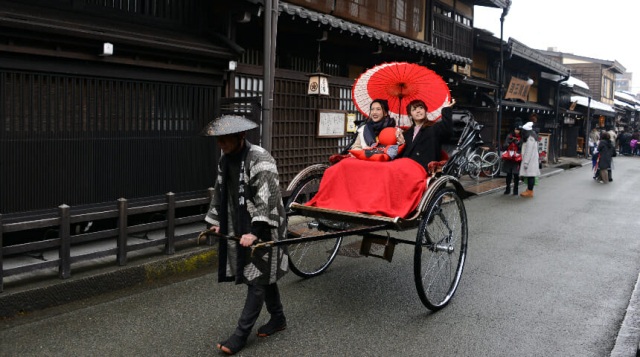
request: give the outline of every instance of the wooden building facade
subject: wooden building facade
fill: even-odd
[[[0,8],[0,90],[3,94],[0,111],[0,214],[56,208],[60,204],[81,205],[111,202],[120,197],[141,198],[172,192],[187,192],[203,190],[212,185],[216,151],[212,141],[197,136],[203,126],[220,112],[226,64],[239,55],[239,48],[226,40],[225,36],[212,31],[210,2],[203,0],[168,2],[152,0],[125,1],[65,0],[47,1],[29,0],[11,1],[1,0]]]
[[[471,65],[474,41],[473,36],[473,5],[505,7],[505,1],[416,0],[372,1],[360,2],[336,0],[279,0],[273,102],[272,154],[277,160],[281,178],[284,187],[300,170],[313,164],[323,163],[347,144],[347,138],[321,138],[317,136],[318,116],[322,110],[339,110],[361,117],[351,99],[351,89],[355,79],[367,69],[381,63],[395,61],[420,63],[441,74],[446,80],[458,78],[461,72],[468,71]],[[258,16],[261,6],[261,1],[252,6],[250,2],[241,5],[220,4],[220,9],[230,14],[227,27],[233,29],[231,39],[246,50],[229,82],[230,96],[243,97],[262,96],[263,39],[255,35],[264,27],[263,16]],[[329,96],[311,96],[307,94],[308,75],[318,71],[329,75]]]
[[[616,129],[618,131],[622,131],[627,123],[624,110],[615,110],[615,93],[616,75],[624,73],[626,69],[616,61],[603,60],[561,52],[547,50],[541,52],[570,69],[572,76],[585,83],[589,90],[585,93],[576,93],[562,103],[562,107],[566,110],[579,113],[575,115],[575,121],[569,115],[564,127],[566,145],[563,146],[566,155],[573,156],[580,154],[579,150],[574,151],[574,141],[579,147],[583,147],[581,151],[583,155],[588,149],[586,139],[591,128],[602,130]]]
[[[198,135],[206,123],[222,113],[241,113],[261,123],[261,105],[264,99],[264,62],[265,2],[261,0],[222,1],[190,0],[170,2],[155,0],[123,1],[103,0],[0,0],[0,87],[4,93],[0,108],[0,214],[53,210],[60,204],[91,206],[120,198],[148,199],[170,192],[201,195],[213,182],[218,151],[213,140]],[[506,7],[506,0],[380,0],[361,2],[342,0],[276,0],[275,46],[271,134],[271,151],[279,166],[282,189],[302,168],[322,162],[345,146],[348,138],[321,138],[317,136],[319,111],[336,110],[359,115],[350,99],[353,81],[366,69],[389,60],[422,63],[450,81],[463,80],[470,71],[473,55],[473,6]],[[307,95],[308,75],[319,69],[330,76],[329,96]],[[462,99],[473,91],[452,88],[453,95],[462,105],[473,106],[473,100]],[[250,134],[250,140],[260,144],[260,131]],[[488,107],[480,114],[495,118],[495,111]],[[229,61],[237,61],[237,68],[229,67]],[[112,53],[104,45],[112,44]]]

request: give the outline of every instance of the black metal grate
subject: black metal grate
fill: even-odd
[[[133,198],[205,189],[213,184],[216,151],[213,140],[198,136],[199,131],[213,117],[220,89],[212,86],[46,74],[42,73],[14,71],[0,71],[0,90],[3,94],[0,111],[0,212],[6,213],[55,207],[63,203],[73,205],[111,201],[121,197]]]

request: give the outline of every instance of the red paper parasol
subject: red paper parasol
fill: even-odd
[[[390,116],[396,119],[399,125],[406,125],[410,122],[406,107],[412,100],[417,99],[423,100],[428,108],[427,118],[432,121],[441,118],[441,110],[450,100],[450,94],[449,89],[444,80],[435,72],[421,65],[404,62],[392,62],[379,65],[365,71],[356,81],[352,89],[352,99],[358,110],[368,118],[371,101],[375,99],[384,99],[388,100],[390,111]]]

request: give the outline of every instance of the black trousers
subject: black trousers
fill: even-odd
[[[513,186],[514,192],[517,192],[518,190],[519,181],[520,179],[518,174],[514,173],[506,173],[506,189],[507,191],[510,190],[510,186],[513,178],[514,188]]]
[[[535,183],[535,177],[526,177],[527,181],[527,188],[528,190],[533,191]]]
[[[279,290],[277,284],[274,283],[269,285],[248,285],[248,289],[244,307],[238,322],[238,326],[234,334],[243,337],[248,337],[261,312],[263,304],[266,304],[267,310],[273,318],[284,318],[283,307],[280,298]]]

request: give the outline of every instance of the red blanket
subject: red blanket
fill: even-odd
[[[318,193],[305,205],[344,211],[355,212],[392,217],[405,217],[417,207],[426,189],[426,170],[414,160],[403,158],[387,162],[376,162],[349,158],[341,161],[326,170],[321,181]]]

